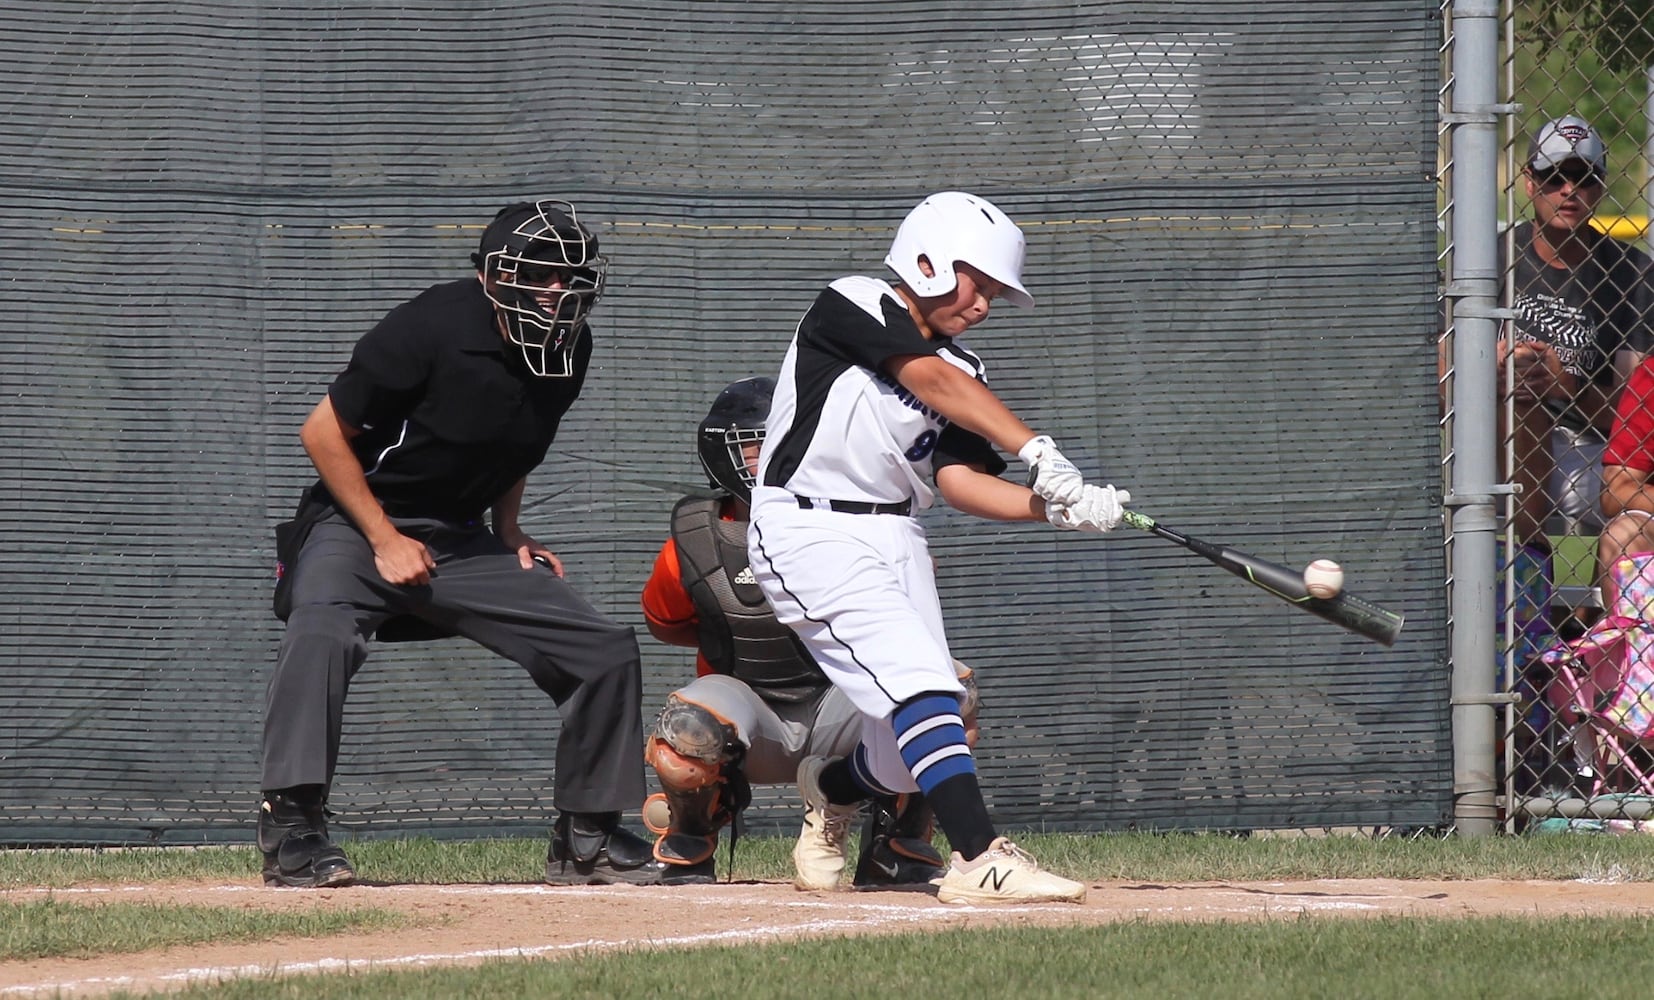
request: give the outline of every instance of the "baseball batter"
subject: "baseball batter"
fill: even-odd
[[[901,223],[886,260],[898,281],[853,275],[830,283],[803,317],[783,361],[767,423],[748,535],[752,569],[778,618],[797,633],[825,673],[862,715],[861,742],[847,758],[808,757],[799,769],[799,787],[808,811],[793,860],[799,866],[843,867],[845,814],[868,796],[922,790],[955,851],[937,889],[942,901],[1021,902],[1083,899],[1086,886],[1042,870],[1030,855],[996,832],[988,815],[960,714],[961,685],[954,675],[924,531],[914,513],[933,504],[936,492],[958,510],[998,521],[1047,521],[1057,527],[1102,532],[1118,525],[1128,492],[1086,482],[1049,437],[1037,435],[988,389],[981,359],[955,338],[986,318],[995,299],[1026,308],[1034,301],[1020,281],[1026,243],[1019,227],[987,200],[960,191],[926,197]],[[998,477],[1007,468],[995,448],[1017,454],[1030,468],[1030,488]]]

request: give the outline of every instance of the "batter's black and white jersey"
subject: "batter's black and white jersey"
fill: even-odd
[[[934,495],[929,483],[934,467],[957,462],[982,466],[997,476],[1006,464],[983,437],[955,426],[883,371],[883,362],[895,356],[935,354],[985,384],[982,360],[956,340],[940,336],[927,340],[914,323],[903,300],[888,283],[872,277],[849,276],[829,284],[802,319],[785,358],[772,401],[760,462],[759,482],[806,498],[895,504],[911,498],[918,509],[931,506]]]

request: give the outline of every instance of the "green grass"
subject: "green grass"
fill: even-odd
[[[0,889],[22,886],[59,887],[108,882],[213,881],[257,879],[260,869],[260,856],[252,847],[202,847],[184,849],[122,848],[83,850],[0,850]],[[424,839],[342,841],[352,861],[365,880],[426,883],[478,883],[538,881],[544,866],[546,840],[500,839],[461,842]]]
[[[1215,835],[1127,833],[1088,835],[1020,833],[1015,839],[1034,853],[1045,867],[1073,877],[1098,880],[1188,881],[1331,878],[1470,879],[1552,879],[1601,878],[1654,882],[1654,837],[1572,834],[1543,837],[1431,838],[1341,836],[1235,837]],[[162,881],[257,881],[260,860],[252,848],[211,847],[188,849],[137,848],[101,851],[0,850],[0,889]],[[342,841],[363,881],[402,884],[539,883],[547,844],[544,839],[502,839],[458,842],[410,839]],[[785,881],[791,878],[790,839],[748,836],[740,841],[732,876],[738,880]],[[721,879],[727,874],[728,837],[716,855]]]
[[[1468,997],[1572,995],[1589,985],[1593,997],[1640,996],[1654,967],[1654,916],[1523,918],[1428,919],[1301,917],[1281,922],[1138,922],[1072,929],[1005,927],[683,950],[572,954],[553,960],[495,961],[481,966],[278,978],[274,974],[195,988],[171,995],[196,998],[609,997],[882,997],[897,996],[1158,997]],[[1577,834],[1479,839],[1336,836],[1129,835],[1022,835],[1017,838],[1053,870],[1089,880],[1150,884],[1326,878],[1607,880],[1654,882],[1654,837]],[[0,960],[52,954],[95,954],[215,940],[341,934],[394,919],[368,909],[301,915],[257,914],[224,908],[113,904],[80,906],[59,899],[0,907]],[[190,881],[257,883],[257,856],[250,847],[90,851],[0,850],[0,888]],[[546,841],[539,838],[466,842],[419,840],[346,841],[364,880],[394,884],[533,883],[540,877]],[[782,881],[790,876],[789,839],[749,836],[738,847],[736,879]]]
[[[192,944],[257,940],[276,936],[313,937],[398,926],[407,922],[395,913],[365,909],[338,910],[288,914],[251,912],[219,907],[122,902],[88,905],[49,899],[20,903],[0,900],[0,962],[53,957],[90,957],[113,953],[127,953]]]
[[[667,954],[643,951],[576,957],[556,962],[496,961],[477,968],[234,982],[173,993],[180,998],[335,1000],[401,997],[665,997],[714,1000],[743,996],[771,998],[1004,997],[1222,997],[1226,1000],[1272,1000],[1283,997],[1387,998],[1592,996],[1641,997],[1654,967],[1654,918],[1386,919],[1299,919],[1287,922],[1165,924],[1142,922],[1072,929],[1010,928],[809,941],[763,946],[705,948]]]

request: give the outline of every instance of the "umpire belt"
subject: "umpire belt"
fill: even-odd
[[[906,516],[912,514],[912,498],[896,503],[880,503],[857,501],[821,499],[798,496],[794,498],[801,509],[829,509],[835,512],[855,514],[888,514]]]

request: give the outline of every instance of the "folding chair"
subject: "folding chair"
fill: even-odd
[[[1654,797],[1654,769],[1647,765],[1649,751],[1654,748],[1654,624],[1615,615],[1600,622],[1579,639],[1553,647],[1542,655],[1554,674],[1545,696],[1568,731],[1577,764],[1589,765],[1593,778],[1589,794],[1636,792]]]

